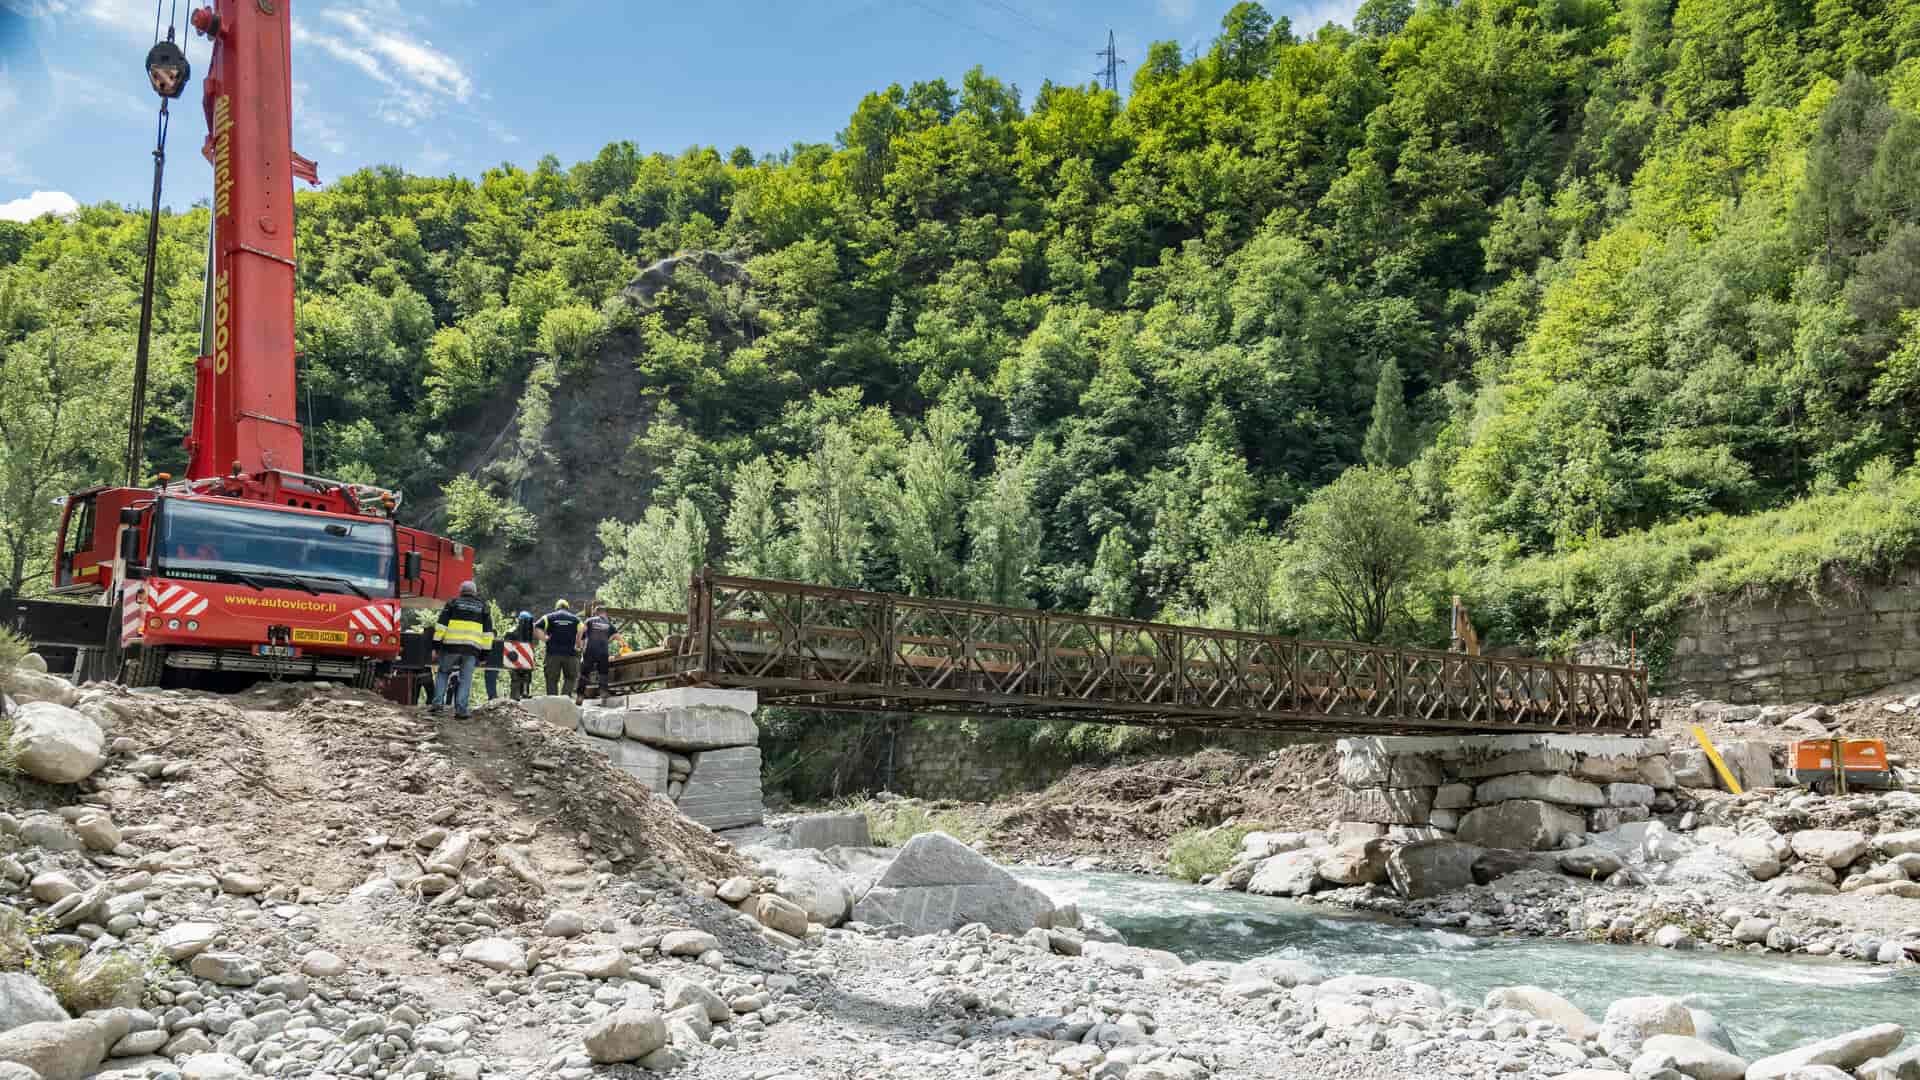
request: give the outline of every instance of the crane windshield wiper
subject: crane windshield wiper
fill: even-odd
[[[319,590],[314,588],[311,584],[294,575],[273,573],[256,575],[260,579],[270,582],[287,584],[313,595],[320,595]]]
[[[257,591],[265,591],[266,586],[253,576],[238,571],[224,570],[223,573],[253,588]]]
[[[331,585],[338,585],[343,586],[361,598],[370,601],[373,597],[361,587],[347,578],[323,575],[305,575],[308,580],[316,581]]]

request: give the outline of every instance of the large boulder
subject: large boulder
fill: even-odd
[[[1910,854],[1920,854],[1920,829],[1907,831],[1883,833],[1873,838],[1873,846],[1881,855],[1892,858]]]
[[[1775,783],[1771,744],[1760,740],[1737,740],[1717,747],[1723,760],[1745,791],[1773,787]]]
[[[810,921],[836,927],[847,918],[852,903],[842,871],[809,851],[802,850],[779,855],[761,864],[761,870],[775,879],[775,893],[801,907]]]
[[[0,1034],[29,1023],[65,1021],[70,1018],[51,992],[35,978],[24,973],[14,972],[0,974]]]
[[[790,823],[787,833],[789,848],[822,850],[834,847],[868,847],[871,843],[869,821],[863,813],[822,813],[801,816]]]
[[[1691,789],[1710,789],[1718,786],[1716,773],[1705,751],[1696,749],[1681,749],[1671,753],[1669,759],[1675,787]]]
[[[1531,986],[1499,987],[1487,993],[1483,1007],[1489,1010],[1506,1009],[1517,1011],[1558,1024],[1568,1035],[1577,1040],[1584,1040],[1599,1029],[1585,1013],[1561,996],[1543,988]]]
[[[910,839],[879,880],[854,907],[854,919],[871,924],[903,924],[916,933],[934,933],[981,922],[994,931],[1016,935],[1036,926],[1051,927],[1055,905],[1042,891],[1016,880],[1004,869],[946,833],[924,833]]]
[[[1860,1080],[1920,1080],[1920,1044],[1905,1050],[1869,1060],[1855,1069],[1855,1076]]]
[[[1374,884],[1387,881],[1388,844],[1380,838],[1342,844],[1323,854],[1316,867],[1320,876],[1333,884],[1346,886]]]
[[[1886,1023],[1857,1030],[1752,1062],[1746,1073],[1746,1080],[1782,1080],[1798,1070],[1816,1066],[1828,1066],[1846,1071],[1891,1053],[1904,1040],[1904,1029],[1898,1024]]]
[[[1537,800],[1517,799],[1479,808],[1465,815],[1456,834],[1459,841],[1480,847],[1540,851],[1555,850],[1563,847],[1566,839],[1585,837],[1585,817],[1555,805]]]
[[[17,703],[51,703],[66,707],[76,706],[79,696],[74,686],[65,679],[26,667],[16,667],[7,678],[1,679],[9,696]]]
[[[1641,996],[1617,1000],[1609,1006],[1600,1034],[1601,1046],[1617,1061],[1631,1062],[1648,1039],[1658,1035],[1679,1035],[1691,1037],[1696,1034],[1691,1014],[1684,1003],[1674,998],[1659,996]]]
[[[19,707],[11,717],[13,729],[8,745],[19,769],[38,780],[59,784],[73,784],[92,774],[104,761],[105,736],[97,723],[75,709],[50,701],[33,701]]]
[[[1747,1069],[1747,1061],[1698,1038],[1679,1035],[1656,1035],[1645,1040],[1640,1054],[1633,1062],[1633,1075],[1652,1075],[1663,1069],[1670,1069],[1692,1080],[1743,1080]]]
[[[1442,764],[1436,753],[1398,753],[1390,751],[1384,741],[1376,738],[1340,739],[1337,745],[1338,779],[1348,789],[1377,788],[1413,788],[1438,786],[1443,780]]]
[[[79,1080],[90,1075],[105,1057],[108,1049],[102,1025],[90,1019],[27,1023],[0,1034],[0,1062],[9,1062],[33,1069],[44,1080]]]
[[[1791,843],[1794,853],[1807,862],[1836,869],[1847,867],[1866,854],[1870,846],[1868,838],[1864,833],[1853,830],[1804,830],[1791,835]]]
[[[1736,836],[1717,844],[1719,848],[1740,861],[1755,880],[1766,881],[1777,877],[1783,868],[1772,844],[1760,837],[1748,836]]]
[[[1477,846],[1449,840],[1427,840],[1399,846],[1390,853],[1386,861],[1387,874],[1397,894],[1409,899],[1421,899],[1439,895],[1475,884],[1474,865],[1484,851]]]
[[[1489,849],[1481,852],[1474,861],[1472,868],[1474,884],[1485,885],[1511,874],[1529,870],[1545,873],[1557,873],[1559,865],[1555,854],[1550,852],[1537,852],[1500,849]]]
[[[1302,849],[1273,856],[1260,863],[1247,885],[1247,892],[1259,895],[1291,897],[1303,896],[1311,892],[1318,880],[1317,864],[1320,854],[1326,849]]]
[[[547,695],[529,698],[520,703],[521,707],[556,727],[566,730],[574,730],[579,726],[580,710],[571,697],[563,695]]]

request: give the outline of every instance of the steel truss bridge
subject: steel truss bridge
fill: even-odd
[[[1605,667],[1290,638],[702,573],[692,579],[688,612],[611,611],[628,642],[647,646],[611,663],[615,692],[689,686],[755,690],[762,704],[805,709],[1334,734],[1451,734],[1533,732],[1647,734],[1654,730],[1645,668]]]

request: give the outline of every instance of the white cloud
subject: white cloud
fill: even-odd
[[[384,23],[377,28],[360,12],[331,9],[322,15],[347,29],[350,40],[364,42],[371,51],[385,59],[407,79],[420,87],[463,103],[470,97],[473,87],[471,76],[451,57],[432,47],[430,42],[413,39],[391,29]]]
[[[343,27],[347,33],[337,35],[312,31],[298,21],[293,26],[293,41],[298,45],[315,48],[337,61],[352,67],[388,91],[375,105],[375,116],[398,127],[411,128],[439,112],[448,102],[463,104],[473,95],[473,81],[459,63],[422,40],[417,40],[391,28],[399,22],[397,12],[370,18],[368,12],[334,9],[323,12],[322,17]]]
[[[0,220],[19,222],[31,221],[45,214],[51,213],[64,215],[78,209],[79,204],[71,195],[60,191],[34,191],[31,195],[5,203],[0,203]]]

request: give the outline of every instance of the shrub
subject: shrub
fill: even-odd
[[[1239,851],[1246,835],[1257,830],[1257,825],[1235,825],[1188,829],[1173,838],[1168,849],[1168,873],[1178,880],[1196,882],[1225,870]]]
[[[952,811],[931,813],[922,806],[909,803],[883,803],[871,801],[854,805],[851,809],[867,816],[871,839],[875,845],[885,847],[901,847],[914,836],[931,832],[942,832],[970,845],[983,836],[984,832],[977,824],[963,815]]]

